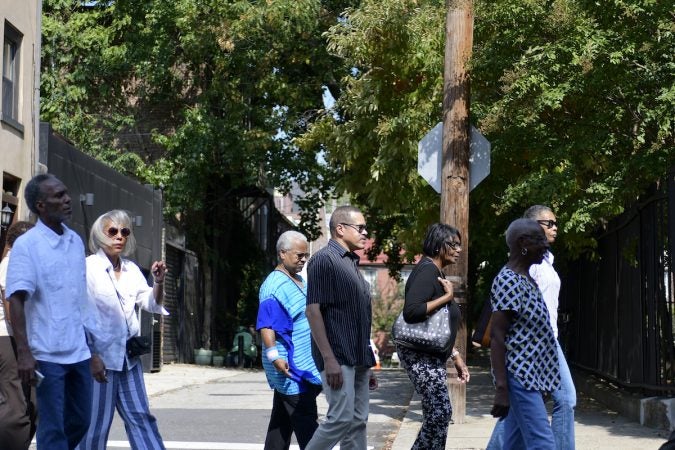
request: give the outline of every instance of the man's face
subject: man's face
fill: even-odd
[[[338,228],[342,233],[341,237],[343,241],[351,252],[357,250],[365,248],[367,236],[366,223],[364,217],[361,213],[351,213],[349,222],[346,222],[338,224]]]
[[[308,244],[305,242],[294,240],[290,250],[282,250],[279,254],[282,264],[287,271],[292,275],[294,275],[302,271],[305,264],[309,257],[308,248]]]
[[[553,244],[556,239],[558,227],[557,228],[556,217],[551,211],[542,211],[538,216],[536,220],[540,225],[544,231],[549,244]]]
[[[46,223],[61,223],[70,219],[72,214],[71,200],[66,187],[61,181],[56,178],[50,178],[40,183],[41,198],[37,203],[37,207],[41,220]]]

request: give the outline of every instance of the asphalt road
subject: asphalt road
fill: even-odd
[[[262,450],[272,402],[272,392],[267,385],[263,371],[251,370],[234,376],[157,395],[151,397],[151,410],[158,420],[159,428],[167,447],[177,449]],[[378,373],[379,388],[371,393],[368,432],[368,442],[373,449],[380,450],[388,449],[405,414],[412,392],[412,387],[404,371],[383,371]],[[109,449],[129,448],[122,422],[116,414],[109,439]],[[320,394],[318,402],[320,416],[327,410],[325,398]]]

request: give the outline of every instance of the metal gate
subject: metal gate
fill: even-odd
[[[578,367],[594,373],[625,387],[638,389],[649,394],[675,393],[675,268],[673,264],[675,253],[675,173],[671,172],[666,183],[654,187],[650,195],[643,198],[640,203],[609,223],[607,231],[597,238],[598,244],[596,257],[581,259],[570,264],[562,283],[561,305],[571,316],[564,333],[570,362]]]
[[[165,283],[165,306],[171,315],[163,319],[163,330],[164,334],[163,349],[164,362],[190,363],[194,361],[193,349],[198,347],[203,329],[203,305],[201,301],[201,280],[197,258],[193,252],[168,243],[166,247],[166,262],[168,271]]]

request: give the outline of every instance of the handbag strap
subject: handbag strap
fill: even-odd
[[[446,279],[445,275],[441,269],[436,266],[436,265],[431,258],[427,256],[428,265],[429,264],[431,264],[435,266],[439,273],[441,279]],[[439,311],[444,310],[445,313],[449,312],[448,307],[449,302],[445,304],[440,308],[434,311],[432,314]]]
[[[117,295],[119,302],[125,321],[128,333],[127,332],[128,338],[131,334],[131,333],[129,325],[123,305],[123,300],[121,295],[118,290],[114,280],[113,279],[111,274],[110,273],[109,269],[106,269],[106,273],[107,273],[110,279],[114,289]]]

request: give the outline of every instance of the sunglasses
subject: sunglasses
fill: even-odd
[[[128,228],[124,227],[120,229],[119,229],[115,227],[110,227],[106,232],[107,235],[112,238],[116,237],[119,233],[122,237],[126,238],[127,237],[131,234],[131,230]]]
[[[537,221],[540,225],[544,226],[549,229],[553,228],[553,227],[558,225],[556,221],[554,220],[548,219],[550,220],[537,220]]]
[[[366,229],[367,228],[366,224],[354,224],[344,223],[340,223],[340,225],[347,226],[352,228],[358,232],[360,234],[362,234]]]

